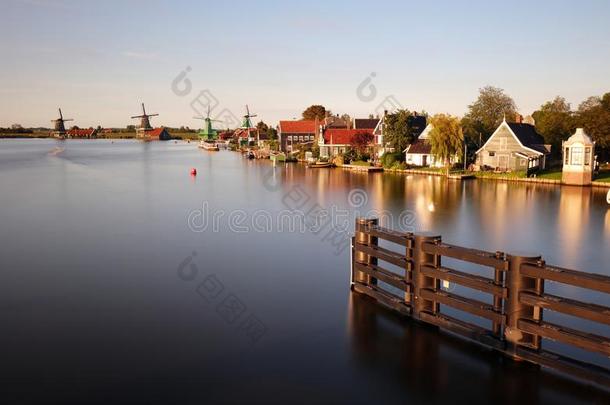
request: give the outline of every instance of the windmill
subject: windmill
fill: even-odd
[[[199,136],[202,140],[207,141],[213,141],[217,139],[217,132],[212,126],[212,122],[222,122],[219,120],[214,120],[210,118],[210,107],[208,106],[207,116],[203,117],[197,116],[192,118],[206,121],[205,122],[204,126],[199,132]]]
[[[247,137],[247,142],[249,143],[254,141],[254,138],[250,136],[252,128],[253,129],[255,129],[250,119],[258,116],[255,114],[250,113],[248,105],[246,105],[246,115],[243,116],[244,120],[243,120],[241,128],[246,130],[248,136]]]
[[[58,109],[59,113],[59,118],[50,121],[54,123],[54,128],[53,135],[56,137],[64,138],[66,134],[66,131],[64,123],[69,121],[73,121],[73,119],[67,119],[63,118],[63,114],[62,113],[61,108]]]
[[[140,118],[141,120],[140,126],[137,128],[137,132],[136,130],[138,136],[142,136],[146,133],[145,132],[153,129],[153,127],[151,126],[149,118],[154,116],[158,116],[160,114],[148,114],[146,113],[144,103],[142,103],[142,115],[132,116],[131,119]]]

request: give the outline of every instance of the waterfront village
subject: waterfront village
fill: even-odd
[[[462,180],[477,178],[585,186],[610,187],[610,93],[585,100],[576,111],[571,111],[569,104],[560,96],[546,103],[531,115],[524,116],[517,111],[514,101],[499,88],[489,86],[481,89],[479,97],[469,108],[469,112],[462,119],[446,114],[435,115],[402,109],[359,117],[335,114],[320,105],[313,105],[304,110],[301,118],[281,120],[275,125],[252,121],[258,114],[252,114],[247,104],[240,127],[230,129],[216,129],[209,108],[206,115],[200,114],[193,118],[204,121],[200,131],[185,127],[175,129],[151,126],[151,118],[160,114],[148,114],[142,102],[142,113],[130,118],[140,120],[139,125],[130,125],[123,129],[66,127],[65,123],[74,120],[64,117],[60,108],[53,128],[24,129],[19,125],[0,130],[0,137],[50,136],[62,139],[134,138],[146,141],[199,140],[199,147],[208,151],[224,149],[240,152],[249,159],[271,159],[273,164],[299,162],[306,164],[308,168],[339,168],[367,172],[387,171],[391,172],[445,176],[451,179]]]

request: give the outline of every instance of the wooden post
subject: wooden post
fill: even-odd
[[[522,291],[536,292],[538,295],[542,295],[543,285],[543,280],[534,278],[526,277],[521,274],[521,266],[524,264],[531,264],[536,265],[540,260],[540,256],[524,254],[514,254],[508,256],[509,264],[508,271],[506,275],[506,286],[508,290],[508,295],[505,306],[506,320],[505,333],[505,337],[508,343],[508,352],[515,358],[517,346],[523,346],[538,350],[540,347],[540,337],[521,331],[518,327],[519,319],[525,319],[539,321],[541,320],[541,309],[528,305],[519,302],[519,296]]]
[[[438,312],[439,306],[436,302],[423,299],[420,294],[421,289],[430,289],[436,291],[440,288],[439,280],[425,276],[421,271],[422,265],[430,265],[436,267],[440,266],[440,258],[436,255],[423,252],[423,245],[427,243],[437,243],[441,241],[441,237],[437,235],[427,234],[417,234],[414,239],[413,262],[414,262],[412,275],[413,291],[413,317],[420,320],[420,314],[425,311],[434,314]]]
[[[378,219],[374,218],[370,219],[364,218],[357,218],[355,226],[355,242],[358,244],[363,244],[372,247],[376,247],[378,244],[378,238],[370,235],[369,232],[370,227],[378,225]],[[356,249],[354,257],[355,262],[366,264],[377,265],[377,258],[371,256]],[[354,271],[354,280],[366,285],[377,285],[377,279],[364,273],[359,271]]]

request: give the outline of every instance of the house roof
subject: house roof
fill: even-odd
[[[316,130],[316,120],[294,120],[290,121],[280,121],[279,126],[280,132],[287,133],[300,133],[315,134]]]
[[[409,118],[409,123],[410,127],[416,130],[416,131],[415,135],[418,136],[426,129],[427,125],[427,117],[424,115],[414,115]]]
[[[163,127],[158,127],[160,128],[155,128],[151,130],[146,131],[146,134],[153,137],[157,137],[161,135],[166,129]]]
[[[373,129],[370,128],[366,129],[356,129],[334,128],[329,128],[325,130],[323,135],[324,139],[324,143],[327,145],[345,145],[350,144],[353,136],[358,133],[365,133],[373,135]]]
[[[431,154],[431,146],[427,138],[422,138],[420,137],[412,144],[406,149],[406,153],[409,154]]]
[[[502,127],[506,126],[522,146],[538,154],[544,155],[549,153],[544,144],[544,138],[536,131],[534,126],[526,123],[508,123],[504,120],[489,138],[482,147],[477,150],[477,154],[482,151],[485,147]]]
[[[523,146],[530,147],[534,145],[544,145],[544,139],[541,135],[537,133],[535,127],[529,124],[521,123],[507,123],[512,131],[522,144]]]
[[[368,118],[366,119],[355,119],[354,122],[354,128],[357,129],[375,129],[377,126],[380,120],[379,118]]]

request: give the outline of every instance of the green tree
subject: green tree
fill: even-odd
[[[457,117],[443,114],[437,114],[429,120],[433,128],[430,132],[428,141],[431,147],[431,152],[436,158],[441,160],[445,164],[447,175],[451,167],[450,161],[452,157],[457,156],[461,158],[463,154],[462,152],[464,137],[460,121]]]
[[[303,119],[310,120],[315,120],[317,117],[320,121],[326,117],[327,111],[325,107],[321,105],[312,105],[305,109],[302,113],[302,115]]]
[[[258,122],[256,126],[257,130],[261,133],[265,133],[266,134],[268,130],[268,125],[261,120],[261,121]]]
[[[541,106],[539,110],[535,111],[532,115],[536,123],[537,130],[543,137],[546,143],[552,145],[551,151],[556,155],[560,155],[562,141],[566,140],[573,133],[574,127],[574,122],[570,105],[563,97],[557,96],[554,100],[547,102]]]
[[[410,144],[414,141],[415,135],[413,132],[411,124],[411,118],[412,114],[409,110],[403,109],[395,112],[396,113],[388,114],[384,119],[384,128],[383,126],[384,141],[397,152],[401,152]]]
[[[483,144],[491,135],[506,116],[507,121],[512,121],[516,115],[517,108],[513,99],[505,93],[503,89],[491,86],[487,86],[479,90],[479,96],[473,103],[468,106],[468,112],[463,118],[462,123],[466,137],[473,143],[479,143],[479,138]]]
[[[591,97],[580,104],[575,116],[575,120],[578,127],[583,127],[585,131],[596,143],[596,150],[601,159],[606,160],[610,157],[610,93],[606,93],[601,97]]]

